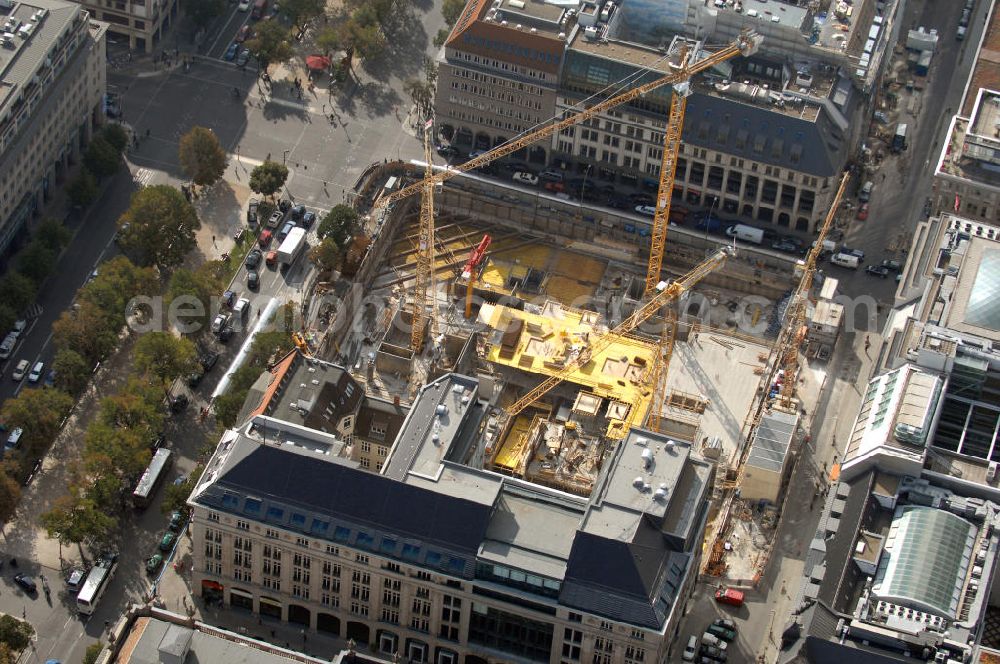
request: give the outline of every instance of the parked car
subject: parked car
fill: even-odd
[[[207,372],[212,370],[216,364],[219,358],[219,353],[215,352],[207,352],[199,355],[199,362],[202,368]]]
[[[884,259],[881,264],[881,266],[892,272],[901,272],[903,268],[903,263],[899,261],[890,259]]]
[[[729,619],[720,618],[713,621],[712,625],[720,626],[733,631],[737,631],[737,628],[735,622]]]
[[[70,570],[66,577],[66,586],[73,592],[78,592],[86,578],[88,571],[82,568],[77,567]]]
[[[250,270],[247,274],[247,284],[249,289],[256,291],[259,287],[259,273],[255,270]]]
[[[242,26],[237,33],[236,38],[236,43],[242,43],[246,41],[252,37],[252,27],[248,24]]]
[[[480,149],[476,149],[478,150],[474,150],[468,154],[468,159],[473,159],[478,157],[488,152],[488,150]]]
[[[255,224],[258,222],[257,213],[259,202],[255,199],[250,199],[248,206],[247,215],[247,222],[250,224]]]
[[[266,255],[265,259],[265,263],[268,268],[274,269],[277,265],[277,250],[270,250]]]
[[[38,382],[41,378],[44,371],[44,363],[39,361],[33,367],[31,371],[28,376],[29,383],[34,384]]]
[[[18,319],[20,320],[16,320],[11,331],[12,334],[19,338],[26,328],[27,326],[27,321],[23,319]]]
[[[54,387],[57,373],[54,369],[48,371],[44,380],[43,386],[47,388],[50,387]]]
[[[737,635],[736,631],[723,626],[712,623],[707,629],[707,632],[725,641],[732,641],[736,639]]]
[[[200,367],[189,373],[186,381],[188,386],[193,389],[198,387],[202,381],[205,375],[205,371]]]
[[[727,656],[725,652],[716,647],[709,645],[703,643],[699,650],[700,653],[714,661],[719,662],[726,662]]]
[[[859,206],[856,216],[857,220],[863,221],[867,220],[869,208],[869,203],[864,203]]]
[[[232,61],[236,58],[239,48],[238,44],[234,42],[228,47],[223,56],[224,60],[228,61]]]
[[[652,205],[638,205],[634,207],[634,211],[639,214],[646,216],[651,217],[655,216],[656,211],[656,207]]]
[[[185,409],[189,402],[188,397],[184,394],[179,394],[174,396],[170,397],[170,408],[173,413],[179,413]]]
[[[744,592],[730,588],[720,588],[716,590],[714,597],[717,602],[734,606],[739,607],[743,606],[745,597]]]
[[[727,650],[728,643],[708,631],[706,631],[701,638],[702,644],[711,646],[723,651]]]
[[[272,232],[269,230],[265,230],[260,233],[258,239],[258,243],[261,248],[265,248],[271,243],[272,237]]]
[[[23,434],[23,429],[19,427],[12,430],[4,444],[4,451],[10,451],[18,448]]]
[[[689,638],[682,654],[682,660],[686,662],[694,662],[698,648],[698,638],[692,634]]]
[[[436,148],[437,153],[442,156],[448,158],[456,156],[459,154],[459,150],[451,145],[437,145]]]
[[[163,562],[163,555],[157,553],[146,559],[145,565],[146,573],[149,575],[154,575],[160,568]]]
[[[250,52],[248,48],[243,48],[239,53],[236,59],[236,65],[241,67],[245,66],[248,62],[250,57]]]
[[[220,313],[214,318],[210,328],[213,334],[217,334],[229,324],[230,315],[226,313]]]
[[[302,218],[306,211],[305,206],[301,204],[297,204],[291,208],[291,219],[296,221]]]
[[[547,170],[542,172],[539,176],[540,180],[551,182],[561,182],[564,180],[564,176],[562,172],[554,170]]]
[[[292,205],[291,201],[288,199],[281,199],[278,204],[278,208],[283,214],[288,212],[291,209]]]
[[[876,276],[884,279],[888,277],[889,271],[887,268],[880,265],[868,265],[865,270],[868,275],[872,276]]]
[[[24,590],[27,594],[37,594],[37,587],[35,581],[30,577],[22,573],[16,573],[13,578],[14,582]]]
[[[170,531],[176,532],[180,531],[184,524],[185,518],[183,512],[176,510],[170,514],[171,515],[168,527]]]
[[[512,179],[516,182],[533,186],[537,186],[539,180],[538,176],[522,171],[514,173]]]
[[[263,255],[260,249],[255,248],[248,253],[244,263],[248,269],[253,269],[257,268],[263,259]]]
[[[29,361],[27,359],[23,359],[18,362],[11,375],[12,379],[16,382],[20,382],[25,376],[30,365]]]
[[[268,220],[267,225],[268,229],[275,229],[280,226],[284,219],[284,214],[280,209],[272,212]]]
[[[160,551],[167,552],[172,548],[175,542],[176,538],[176,534],[172,532],[168,531],[163,534],[159,543],[158,547]]]
[[[310,229],[316,220],[316,213],[312,211],[306,211],[303,216],[300,222],[301,226],[306,229]]]
[[[279,243],[283,242],[288,235],[296,226],[296,222],[288,222],[281,229],[276,236],[277,240]]]

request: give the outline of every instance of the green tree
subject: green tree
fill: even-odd
[[[338,247],[343,247],[348,239],[358,228],[360,216],[351,206],[340,204],[330,210],[324,217],[318,226],[317,233],[320,238],[332,238]]]
[[[125,129],[120,125],[116,123],[110,123],[103,128],[100,135],[106,141],[120,154],[125,150],[129,143],[129,136]]]
[[[204,27],[214,19],[220,16],[225,12],[226,6],[225,0],[182,0],[181,5],[186,16],[199,28]]]
[[[88,386],[92,372],[92,365],[78,352],[70,348],[60,348],[54,357],[53,368],[56,374],[55,379],[56,387],[63,390],[72,395],[80,395]]]
[[[67,190],[68,195],[72,203],[76,206],[85,207],[95,200],[99,192],[96,178],[91,171],[84,167],[80,170],[78,174],[69,184]]]
[[[141,336],[136,343],[134,351],[134,362],[137,368],[151,377],[155,377],[164,389],[168,389],[170,384],[179,377],[194,371],[197,354],[195,346],[189,339],[175,336],[168,332],[150,332]]]
[[[450,26],[454,25],[461,15],[466,4],[466,0],[444,0],[442,7],[442,14],[447,24]]]
[[[109,142],[100,136],[96,136],[92,139],[85,152],[83,162],[86,168],[99,179],[112,175],[118,171],[121,163],[121,154]]]
[[[117,524],[117,520],[93,501],[80,485],[71,485],[68,493],[55,499],[52,509],[40,515],[40,521],[50,537],[59,541],[60,545],[77,544],[82,558],[83,554],[82,544],[102,544],[107,541]]]
[[[340,49],[341,40],[339,31],[335,28],[330,26],[326,26],[319,30],[315,38],[315,44],[321,50],[324,55],[329,56]]]
[[[288,30],[277,21],[261,21],[257,25],[254,37],[247,41],[246,45],[258,60],[262,73],[267,73],[268,67],[272,64],[279,64],[288,60],[295,54],[291,43]]]
[[[18,652],[23,650],[29,646],[31,638],[34,634],[34,630],[28,622],[17,619],[10,615],[0,616],[0,642],[4,643],[10,647],[10,649]]]
[[[225,285],[224,272],[218,268],[224,265],[219,261],[210,261],[201,265],[194,270],[178,269],[171,274],[166,295],[168,308],[175,306],[174,301],[178,302],[176,311],[184,313],[184,319],[178,321],[178,329],[184,333],[196,334],[202,331],[209,322],[213,310],[212,305],[213,299],[221,294]],[[199,317],[188,313],[187,301],[193,299],[202,304],[202,313]],[[181,309],[181,303],[185,303],[185,308]]]
[[[50,217],[43,220],[36,231],[36,240],[41,242],[50,249],[56,252],[60,251],[63,247],[67,246],[72,238],[72,232],[57,220]]]
[[[375,59],[383,53],[385,46],[384,34],[377,22],[370,22],[355,16],[341,24],[340,36],[341,42],[348,51],[351,58],[355,52],[366,60]]]
[[[143,295],[150,296],[158,294],[160,290],[159,280],[154,269],[135,266],[127,257],[118,256],[102,264],[98,276],[79,290],[79,302],[94,305],[108,317],[116,334],[125,322],[126,308],[132,298]]]
[[[133,195],[129,207],[119,220],[120,243],[127,252],[138,257],[140,264],[166,268],[177,267],[196,246],[195,232],[201,227],[195,209],[178,190],[166,185],[147,186]]]
[[[335,269],[339,263],[341,255],[341,249],[332,237],[325,237],[320,243],[310,249],[309,254],[309,258],[321,271],[329,271]]]
[[[435,90],[434,85],[423,80],[415,78],[404,81],[403,90],[411,99],[418,110],[420,117],[429,117],[433,115],[434,99]]]
[[[97,421],[101,422],[111,427],[135,431],[144,438],[147,445],[162,430],[165,417],[161,404],[163,399],[158,387],[150,385],[134,375],[127,381],[126,388],[121,392],[102,400]]]
[[[450,29],[446,28],[440,28],[433,39],[433,44],[436,48],[440,48],[444,45],[448,38],[450,34]]]
[[[16,664],[18,658],[17,657],[18,653],[15,653],[6,643],[0,642],[0,664]]]
[[[5,523],[9,522],[13,517],[16,511],[21,495],[21,488],[19,483],[14,479],[13,475],[15,469],[11,468],[5,463],[0,470],[0,522]]]
[[[58,433],[63,420],[73,405],[73,400],[68,394],[57,389],[39,389],[31,388],[22,390],[18,395],[5,401],[0,411],[0,417],[9,429],[19,427],[23,429],[23,446],[29,457],[36,457],[46,450]]]
[[[16,312],[6,303],[0,303],[0,330],[11,330],[18,317]]]
[[[307,22],[323,14],[325,8],[325,4],[324,0],[284,0],[281,5],[281,9],[289,18],[292,24],[300,29],[304,29]]]
[[[225,171],[227,164],[227,156],[216,135],[213,131],[204,127],[196,126],[180,138],[179,151],[179,160],[182,168],[187,175],[196,185],[205,186],[213,184],[221,178]]]
[[[103,478],[114,478],[115,489],[140,476],[150,460],[150,435],[139,430],[111,426],[104,422],[95,421],[88,427],[85,437],[84,458],[88,475],[96,480]],[[116,502],[113,491],[97,492],[94,496],[96,501],[110,507]],[[95,480],[94,486],[101,487]]]
[[[30,279],[37,285],[41,285],[47,277],[51,275],[55,267],[56,255],[51,249],[42,242],[34,240],[18,255],[16,263],[19,272]]]
[[[73,349],[85,358],[89,367],[101,361],[116,347],[122,323],[90,302],[81,302],[79,307],[62,313],[53,325],[53,338],[58,349]]]
[[[104,648],[104,645],[99,641],[88,646],[81,661],[81,664],[96,664],[100,655]],[[198,4],[197,0],[193,0],[193,4]]]
[[[37,292],[37,288],[34,282],[23,274],[12,271],[0,279],[0,303],[5,304],[18,313],[22,312],[34,302]]]
[[[252,169],[250,177],[249,184],[252,191],[267,196],[273,196],[286,182],[288,175],[288,170],[286,166],[272,161],[266,161]]]

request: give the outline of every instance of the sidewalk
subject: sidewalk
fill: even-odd
[[[172,558],[165,563],[157,584],[157,595],[166,610],[192,616],[206,623],[282,647],[295,650],[316,657],[330,659],[348,647],[346,639],[313,631],[308,628],[267,617],[261,617],[243,609],[214,606],[206,607],[200,597],[195,597],[190,586],[190,571],[192,562],[190,529],[186,529],[180,538]],[[181,561],[184,565],[179,572],[175,565],[175,561]]]

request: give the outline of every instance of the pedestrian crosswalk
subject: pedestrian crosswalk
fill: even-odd
[[[29,306],[25,314],[26,318],[32,319],[40,316],[43,312],[43,308],[39,304],[35,303]]]
[[[150,169],[144,168],[140,168],[134,172],[132,178],[135,183],[140,187],[145,187],[150,185],[154,172]]]

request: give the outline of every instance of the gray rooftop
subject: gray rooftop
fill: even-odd
[[[747,465],[772,471],[777,473],[783,468],[794,433],[797,421],[797,416],[779,411],[773,411],[763,416],[755,436],[747,461]]]
[[[0,39],[4,40],[0,48],[0,116],[3,120],[0,127],[11,119],[10,115],[15,109],[36,86],[31,80],[43,70],[48,70],[53,62],[57,61],[59,54],[68,44],[66,39],[72,31],[73,22],[84,20],[86,13],[78,4],[61,0],[32,0],[28,2],[15,2],[11,9],[0,9],[0,20],[4,29],[0,31]]]

